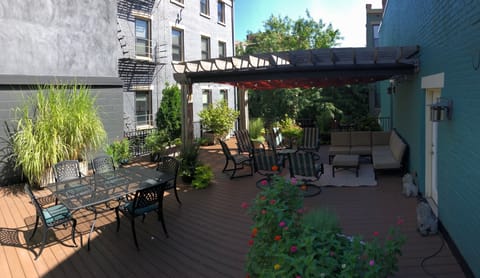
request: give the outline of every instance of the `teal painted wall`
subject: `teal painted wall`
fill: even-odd
[[[420,72],[415,76],[399,82],[394,99],[394,126],[407,141],[410,149],[410,170],[418,173],[417,181],[424,192],[425,138],[425,91],[421,89],[421,77],[443,72],[446,76],[442,96],[453,99],[453,120],[439,123],[438,132],[438,167],[439,217],[472,270],[476,276],[480,277],[480,207],[480,146],[479,142],[480,128],[480,1],[436,0],[389,0],[386,9],[380,32],[380,41],[382,46],[420,45]]]

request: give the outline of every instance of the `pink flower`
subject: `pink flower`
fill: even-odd
[[[263,196],[263,195],[259,198],[262,200],[266,200],[266,196]]]
[[[266,186],[268,184],[267,180],[262,180],[261,183],[261,185]]]
[[[296,253],[298,250],[296,246],[294,244],[292,247],[291,245],[290,252],[292,253]]]
[[[375,265],[375,261],[373,259],[369,261],[369,265],[371,266],[374,266]]]
[[[400,217],[397,219],[397,225],[402,225],[404,223],[404,219]]]
[[[297,208],[297,213],[300,214],[302,214],[304,211],[304,209],[302,208],[298,209]]]
[[[242,201],[241,206],[243,209],[247,209],[249,205],[248,204],[247,202],[243,202]]]
[[[300,275],[296,275],[296,278],[301,278],[301,276]]]
[[[279,223],[279,227],[285,227],[286,225],[287,224],[283,221],[282,221]]]
[[[268,212],[264,209],[262,209],[261,213],[264,215]]]
[[[379,232],[378,231],[374,231],[376,232],[373,232],[373,236],[378,237],[379,236]]]
[[[296,185],[295,184],[297,183],[297,179],[294,177],[292,178],[290,179],[292,180],[290,180],[292,184]]]
[[[272,199],[271,201],[270,199],[270,204],[273,205],[276,203],[276,200]]]

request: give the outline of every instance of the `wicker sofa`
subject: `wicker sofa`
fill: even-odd
[[[367,156],[371,158],[374,169],[400,169],[404,166],[403,159],[407,146],[399,136],[396,131],[352,131],[348,132],[331,132],[331,144],[329,148],[329,162],[336,154],[357,154],[361,156]]]

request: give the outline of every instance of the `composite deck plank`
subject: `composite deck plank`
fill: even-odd
[[[3,277],[22,277],[21,273],[29,272],[28,277],[92,277],[245,277],[244,269],[252,220],[240,204],[244,202],[251,202],[259,191],[253,183],[264,176],[257,175],[233,179],[221,172],[225,160],[219,145],[202,147],[200,159],[214,168],[215,180],[208,188],[199,191],[183,185],[179,177],[179,196],[183,205],[177,204],[172,191],[167,191],[164,203],[164,217],[170,238],[166,238],[155,214],[148,215],[144,223],[137,219],[136,228],[140,251],[135,248],[129,221],[123,216],[120,231],[116,232],[114,211],[99,215],[96,231],[92,233],[91,252],[86,251],[87,236],[93,215],[86,212],[74,213],[79,222],[77,230],[82,234],[84,246],[75,248],[64,246],[57,242],[49,242],[41,257],[36,262],[32,253],[24,248],[0,246],[0,268]],[[401,176],[397,173],[380,172],[378,176],[378,186],[350,188],[325,187],[320,195],[305,199],[305,207],[311,210],[318,208],[328,208],[337,213],[344,233],[360,235],[366,240],[373,239],[373,231],[378,231],[382,237],[390,226],[395,226],[398,216],[405,220],[400,229],[407,237],[407,242],[402,249],[403,253],[399,260],[399,271],[394,277],[429,277],[425,270],[439,277],[465,277],[447,245],[442,250],[439,254],[424,263],[425,271],[420,265],[423,259],[435,253],[441,246],[440,235],[422,237],[416,230],[416,199],[401,196]],[[27,228],[23,219],[35,217],[35,210],[25,194],[5,195],[6,189],[0,187],[0,226],[30,232],[33,224]],[[59,237],[65,237],[65,244],[71,244],[68,229],[57,231]],[[235,148],[235,140],[228,140],[229,147]],[[283,169],[282,176],[288,177],[288,169]],[[155,166],[146,161],[140,164]],[[321,159],[326,160],[328,156],[323,154]],[[80,244],[79,236],[76,243]]]

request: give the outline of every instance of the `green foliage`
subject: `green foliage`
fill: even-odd
[[[210,183],[214,176],[213,172],[210,166],[208,165],[200,165],[195,168],[195,171],[194,178],[192,182],[192,187],[196,188],[197,189],[203,189],[207,187]]]
[[[249,32],[247,36],[247,46],[244,51],[240,49],[239,55],[266,52],[272,52],[293,50],[302,49],[327,48],[337,45],[336,41],[341,39],[339,29],[333,29],[332,24],[326,25],[320,20],[314,21],[307,9],[306,14],[306,18],[300,18],[294,21],[288,17],[283,17],[271,15],[269,19],[264,22],[263,31],[259,31],[255,33]]]
[[[235,120],[239,117],[239,112],[233,109],[229,108],[225,101],[219,101],[215,105],[211,105],[206,109],[202,110],[199,114],[201,121],[202,125],[205,129],[215,133],[213,134],[222,138],[228,134],[228,133],[233,127]]]
[[[363,131],[381,131],[382,129],[379,123],[378,122],[377,118],[369,116],[365,116],[360,118],[355,121],[356,130]]]
[[[200,145],[196,143],[190,143],[192,144],[188,144],[182,145],[180,156],[181,161],[180,166],[180,175],[193,178],[195,174],[195,170],[198,164],[198,157],[199,153]]]
[[[246,266],[247,276],[254,277],[385,277],[393,275],[396,270],[401,247],[405,241],[405,237],[401,235],[398,228],[391,228],[382,242],[379,233],[373,232],[373,241],[367,242],[362,241],[360,237],[348,237],[339,233],[338,220],[327,211],[314,211],[312,215],[305,214],[305,210],[303,206],[303,195],[294,180],[289,180],[275,175],[271,184],[258,193],[249,210],[254,222],[251,232],[250,246]],[[243,202],[242,207],[247,208],[248,204]],[[402,220],[398,219],[397,224],[401,224]]]
[[[250,138],[254,141],[262,142],[262,144],[265,140],[264,137],[265,131],[264,126],[264,122],[262,118],[254,118],[256,119],[251,119],[249,122],[249,132]]]
[[[282,134],[282,135],[288,143],[288,145],[292,145],[293,143],[298,142],[302,139],[303,134],[303,130],[300,126],[296,124],[295,120],[291,118],[287,115],[286,114],[284,119],[280,121],[280,126]]]
[[[74,159],[82,160],[87,158],[88,153],[97,149],[105,143],[106,134],[95,104],[95,98],[91,96],[89,88],[83,85],[53,85],[38,86],[37,93],[28,99],[23,106],[16,109],[17,132],[13,136],[13,148],[16,159],[16,167],[20,167],[24,175],[31,184],[38,185],[42,183],[42,177],[46,171],[56,163],[63,160]]]
[[[166,130],[156,130],[156,131],[149,134],[147,136],[145,139],[145,144],[147,148],[151,150],[152,154],[159,154],[163,153],[169,144],[170,142],[170,138]]]
[[[121,140],[117,140],[113,142],[106,147],[106,153],[112,157],[116,166],[118,167],[119,166],[117,165],[129,163],[128,162],[131,157],[130,144],[129,139],[125,138]]]
[[[181,135],[181,91],[177,85],[173,85],[171,86],[167,83],[165,88],[162,92],[162,100],[159,108],[157,114],[156,120],[157,128],[160,130],[165,130],[170,138],[179,138]]]

